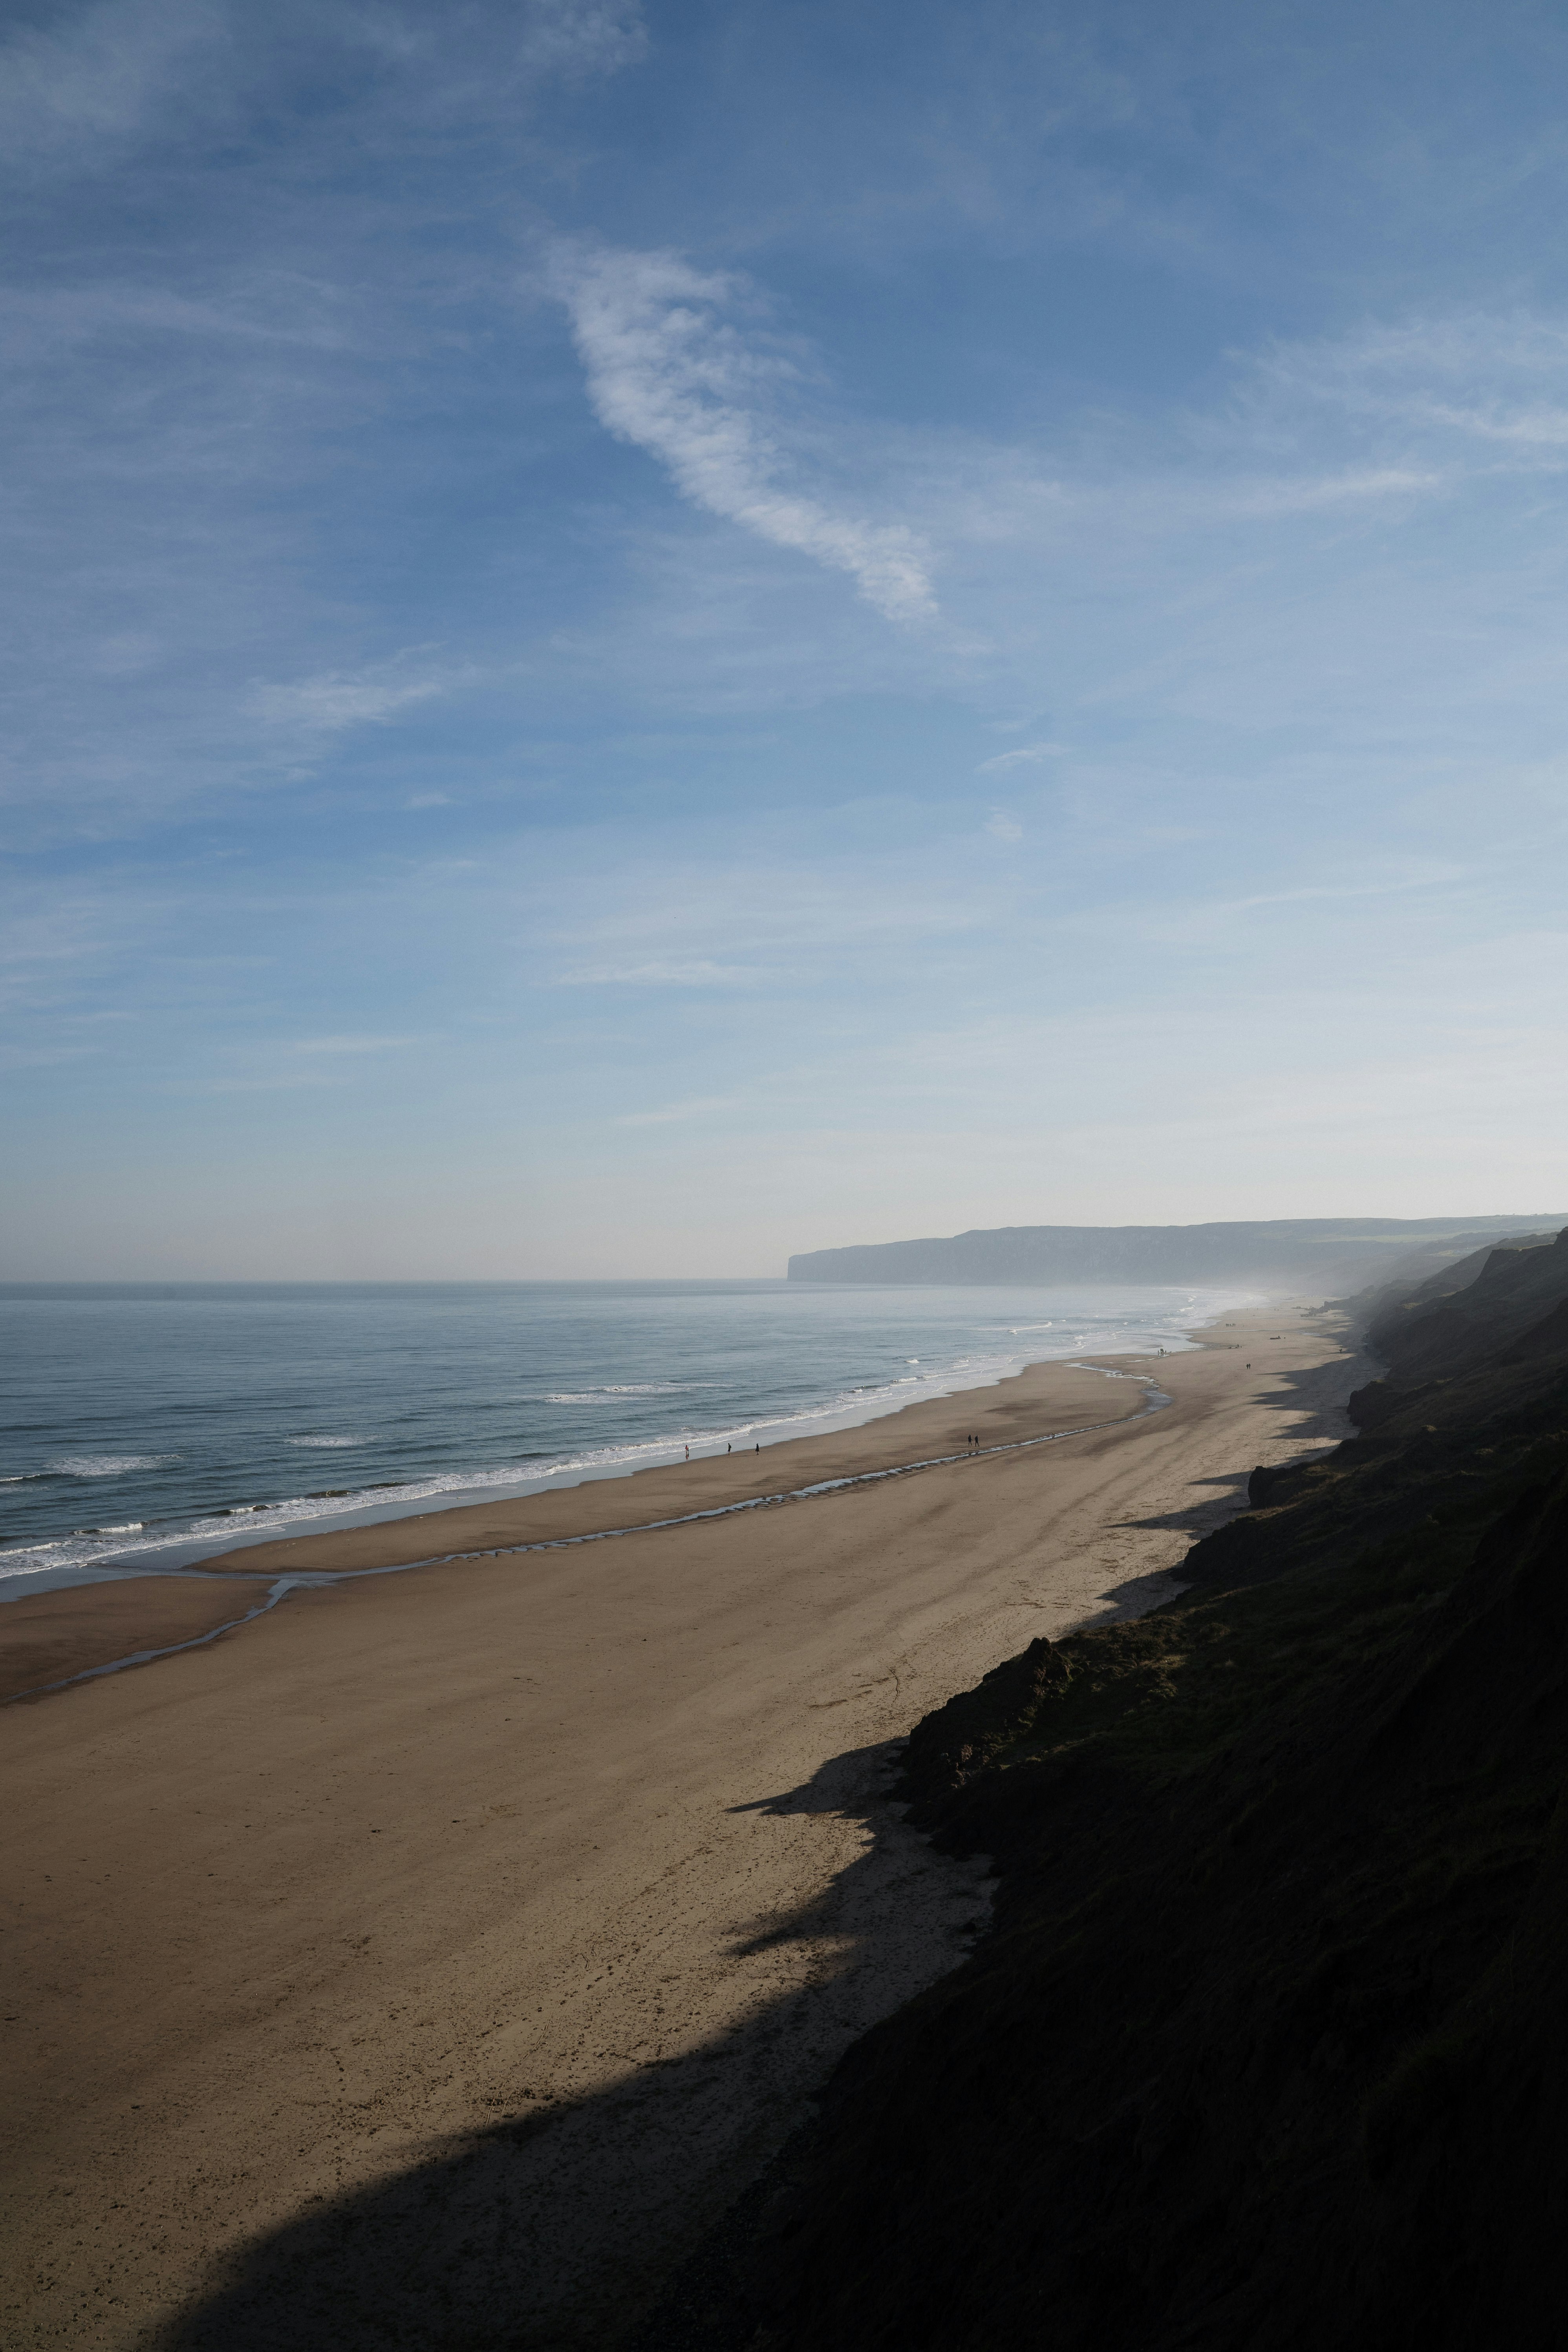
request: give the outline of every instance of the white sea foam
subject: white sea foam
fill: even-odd
[[[51,1472],[84,1478],[109,1477],[133,1471],[159,1467],[180,1458],[172,1454],[146,1454],[132,1455],[84,1454],[53,1458],[47,1466]]]
[[[292,1446],[310,1449],[337,1449],[360,1447],[368,1442],[365,1438],[354,1435],[307,1435],[290,1438],[286,1442]]]
[[[695,1392],[714,1388],[719,1383],[689,1381],[605,1384],[578,1391],[550,1391],[520,1396],[516,1401],[520,1402],[558,1404],[592,1404],[608,1397],[659,1397]]]
[[[657,1382],[606,1384],[589,1393],[611,1395],[652,1395],[679,1393],[711,1389],[719,1384],[706,1381],[660,1381]]]

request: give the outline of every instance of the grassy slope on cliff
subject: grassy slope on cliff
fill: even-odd
[[[906,1793],[942,1843],[997,1857],[997,1927],[972,1961],[858,2044],[833,2081],[820,2126],[770,2183],[763,2210],[666,2315],[659,2344],[973,2352],[1009,2340],[1092,2352],[1211,2347],[1547,2346],[1568,2337],[1568,2292],[1554,2259],[1568,2168],[1568,1234],[1546,1249],[1494,1252],[1461,1292],[1379,1307],[1389,1374],[1357,1402],[1361,1435],[1314,1465],[1254,1480],[1256,1508],[1194,1551],[1191,1590],[1157,1615],[1029,1649],[920,1725],[908,1745]]]

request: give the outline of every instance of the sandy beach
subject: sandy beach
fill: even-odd
[[[552,1494],[248,1549],[210,1580],[142,1578],[11,1603],[0,1615],[11,1692],[226,1623],[279,1576],[445,1562],[307,1591],[208,1644],[5,1708],[7,1876],[7,2343],[122,2351],[611,2345],[658,2280],[799,2118],[809,2094],[857,2033],[961,1958],[985,1917],[984,1868],[935,1858],[883,1797],[891,1748],[919,1717],[1030,1640],[1165,1598],[1186,1546],[1238,1506],[1248,1470],[1346,1434],[1342,1401],[1364,1372],[1328,1321],[1279,1307],[1213,1328],[1196,1353],[1087,1370],[1052,1365],[839,1433]],[[732,1504],[899,1468],[907,1474],[740,1511]],[[1140,1380],[1154,1376],[1173,1402],[1151,1413]],[[626,1527],[607,1540],[522,1550]]]

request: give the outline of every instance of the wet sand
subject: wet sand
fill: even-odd
[[[248,1577],[491,1549],[683,1514],[946,1453],[1071,1425],[1079,1434],[816,1496],[556,1550],[473,1559],[307,1591],[211,1644],[4,1710],[9,1885],[18,1901],[7,1931],[8,2344],[250,2352],[279,2347],[604,2346],[802,2113],[804,2100],[854,2035],[961,1958],[985,1906],[980,1869],[935,1859],[882,1798],[890,1746],[920,1716],[1037,1634],[1152,1603],[1192,1538],[1235,1508],[1248,1469],[1345,1433],[1336,1408],[1359,1374],[1325,1326],[1279,1309],[1217,1329],[1199,1354],[1116,1367],[1153,1372],[1175,1402],[1147,1418],[1135,1384],[1052,1366],[834,1435],[552,1495],[248,1549],[233,1561]],[[129,1584],[68,1594],[79,1657],[124,1637],[89,1605],[128,1607]]]
[[[0,1606],[0,1702],[48,1690],[69,1678],[139,1653],[162,1651],[214,1633],[268,1595],[269,1579],[227,1575],[218,1580],[150,1575],[28,1595]]]

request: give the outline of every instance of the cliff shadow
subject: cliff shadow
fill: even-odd
[[[1318,1366],[1275,1374],[1263,1401],[1279,1414],[1279,1428],[1265,1447],[1269,1465],[1325,1455],[1333,1445],[1356,1434],[1344,1406],[1352,1391],[1375,1375],[1377,1367],[1365,1353],[1347,1353]],[[1211,1535],[1247,1508],[1247,1482],[1257,1464],[1250,1460],[1189,1481],[1186,1496],[1176,1509],[1110,1522],[1110,1528],[1124,1533],[1180,1533],[1193,1545]],[[1167,1568],[1143,1572],[1108,1587],[1100,1597],[1102,1607],[1089,1622],[1098,1626],[1144,1613],[1175,1597],[1185,1586],[1179,1559]]]
[[[611,2352],[637,2326],[663,2284],[809,2113],[811,2097],[846,2049],[874,2022],[964,1958],[989,1909],[984,1859],[960,1864],[936,1854],[887,1793],[900,1741],[836,1755],[800,1787],[728,1808],[791,1823],[831,1817],[856,1835],[854,1856],[826,1883],[752,1913],[741,1905],[718,1942],[736,1965],[763,1954],[776,1961],[776,1991],[675,2057],[627,2071],[598,2095],[528,2109],[447,2141],[386,2179],[317,2204],[237,2252],[176,2319],[142,2336],[138,2352]]]

